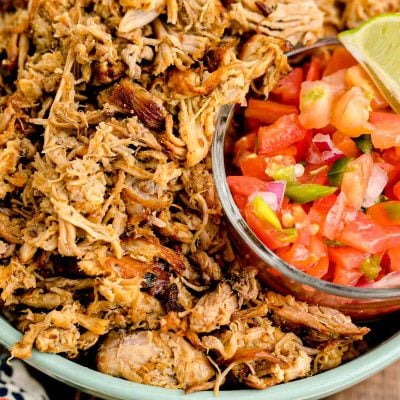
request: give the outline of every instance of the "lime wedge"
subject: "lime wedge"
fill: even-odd
[[[344,46],[365,69],[393,109],[400,114],[400,13],[392,13],[390,14],[383,14],[373,18],[364,23],[355,29],[341,32],[338,37]]]

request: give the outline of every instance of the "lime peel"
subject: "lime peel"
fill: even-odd
[[[342,44],[365,69],[380,91],[396,113],[400,113],[400,74],[398,73],[400,56],[400,13],[387,13],[372,18],[356,28],[351,30],[341,32],[338,37]]]

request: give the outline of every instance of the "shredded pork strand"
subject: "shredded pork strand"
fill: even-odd
[[[311,43],[328,32],[355,25],[376,13],[398,10],[398,1],[343,0],[341,9],[333,1],[305,0],[119,0],[25,0],[0,2],[0,306],[24,335],[12,348],[13,357],[29,358],[33,348],[74,358],[92,347],[100,371],[137,382],[192,391],[214,389],[216,393],[225,382],[263,388],[323,371],[354,357],[362,351],[362,339],[368,330],[356,327],[350,320],[334,310],[310,306],[268,291],[257,279],[257,270],[237,259],[223,221],[223,213],[211,173],[210,150],[217,116],[222,104],[245,104],[249,89],[263,97],[291,70],[284,53],[294,45]]]

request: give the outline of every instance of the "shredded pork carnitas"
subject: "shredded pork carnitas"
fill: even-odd
[[[236,0],[223,2],[219,0],[21,0],[0,2],[0,307],[25,335],[12,349],[13,357],[28,358],[34,347],[43,352],[62,353],[72,358],[92,347],[98,350],[98,368],[105,373],[148,384],[191,391],[219,388],[224,382],[261,388],[307,376],[336,366],[360,353],[366,328],[357,328],[347,317],[331,309],[307,305],[261,288],[253,268],[242,265],[235,255],[222,222],[222,212],[210,170],[209,150],[219,109],[223,104],[244,103],[249,88],[265,96],[290,69],[284,52],[295,45],[311,43],[326,33],[357,24],[375,13],[398,9],[398,2],[343,1],[342,13],[333,1],[303,0]]]

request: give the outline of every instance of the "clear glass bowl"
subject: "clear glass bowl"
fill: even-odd
[[[299,299],[312,303],[334,307],[357,319],[362,320],[377,318],[394,311],[400,309],[400,288],[360,288],[334,284],[330,282],[315,278],[293,267],[284,261],[261,242],[249,227],[239,211],[231,195],[226,179],[226,164],[232,162],[225,157],[225,150],[229,129],[235,110],[235,106],[225,105],[221,110],[218,116],[215,134],[211,150],[213,174],[217,190],[225,213],[231,236],[237,252],[250,265],[258,267],[260,279],[270,288],[281,293],[293,294]]]

